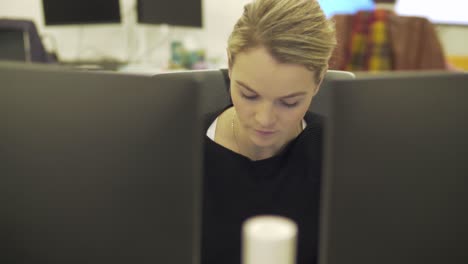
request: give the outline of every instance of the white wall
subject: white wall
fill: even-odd
[[[398,0],[395,9],[398,14],[412,16],[422,16],[426,17],[435,23],[442,24],[463,24],[466,26],[452,26],[440,25],[436,27],[446,52],[450,55],[468,55],[468,50],[467,45],[464,45],[468,39],[468,25],[466,25],[468,18],[466,13],[468,6],[468,1],[464,0],[445,0],[441,2],[440,0]]]
[[[249,0],[203,0],[203,11],[204,29],[199,29],[150,25],[136,24],[135,0],[121,0],[121,14],[123,20],[121,24],[70,26],[45,26],[42,11],[42,0],[0,0],[0,17],[32,19],[36,24],[46,46],[49,50],[56,50],[61,60],[77,60],[114,58],[125,61],[129,60],[134,63],[148,63],[162,67],[169,59],[170,42],[174,40],[182,40],[192,47],[205,48],[209,60],[219,60],[221,65],[225,63],[226,40],[237,18],[241,15],[243,6]]]
[[[442,43],[445,51],[447,55],[458,56],[468,56],[468,45],[466,44],[468,41],[468,26],[455,26],[442,25],[435,27],[438,33]]]
[[[58,52],[60,59],[65,60],[76,60],[112,58],[137,63],[151,64],[158,67],[164,66],[169,58],[169,43],[173,40],[184,40],[188,45],[206,49],[208,60],[218,60],[220,65],[225,65],[225,58],[226,40],[237,18],[241,15],[243,6],[249,0],[203,0],[203,9],[204,29],[177,28],[165,26],[143,25],[136,24],[135,0],[120,0],[123,23],[114,25],[58,26],[45,26],[42,14],[42,0],[0,0],[0,17],[20,17],[34,20],[43,38],[47,48]],[[468,55],[468,46],[462,43],[468,43],[468,27],[439,26],[438,31],[447,54],[452,55]]]

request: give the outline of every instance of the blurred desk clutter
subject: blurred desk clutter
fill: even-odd
[[[87,70],[93,70],[116,71],[123,72],[146,73],[153,74],[165,72],[169,72],[191,70],[202,70],[207,69],[220,68],[224,66],[213,60],[206,60],[205,49],[195,48],[189,49],[180,41],[172,41],[170,45],[170,50],[168,51],[170,54],[168,61],[162,65],[155,63],[151,63],[151,61],[145,62],[124,61],[111,58],[96,60],[88,60],[66,61],[61,62],[62,65]]]
[[[468,71],[468,56],[458,56],[454,55],[452,56],[448,56],[448,61],[452,67],[456,70],[461,70]]]
[[[169,69],[208,69],[208,66],[205,59],[205,50],[201,49],[190,50],[185,47],[182,42],[178,41],[173,41],[171,44],[171,58],[169,62]]]
[[[60,64],[66,67],[68,67],[86,70],[93,70],[114,71],[118,71],[119,69],[127,64],[126,62],[112,59],[105,59],[103,60],[87,60],[65,61],[61,61]]]

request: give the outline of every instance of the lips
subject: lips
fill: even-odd
[[[271,131],[259,130],[255,130],[256,132],[257,133],[263,136],[267,136],[271,135],[275,133],[275,131]]]

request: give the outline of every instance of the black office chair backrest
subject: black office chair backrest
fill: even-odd
[[[27,62],[31,61],[29,46],[29,38],[27,32],[21,30],[13,29],[7,29],[0,27],[0,60],[6,60],[23,62]]]
[[[39,34],[36,26],[34,22],[30,20],[16,19],[0,19],[0,30],[7,31],[14,31],[23,32],[22,36],[25,36],[24,43],[19,43],[19,45],[23,45],[26,53],[26,61],[34,62],[39,63],[53,63],[57,60],[51,56],[46,50],[43,44]]]

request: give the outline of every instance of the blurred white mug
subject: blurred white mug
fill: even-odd
[[[248,219],[243,223],[242,238],[242,264],[295,264],[296,261],[297,227],[296,223],[287,217],[268,215],[263,216],[256,216]]]

